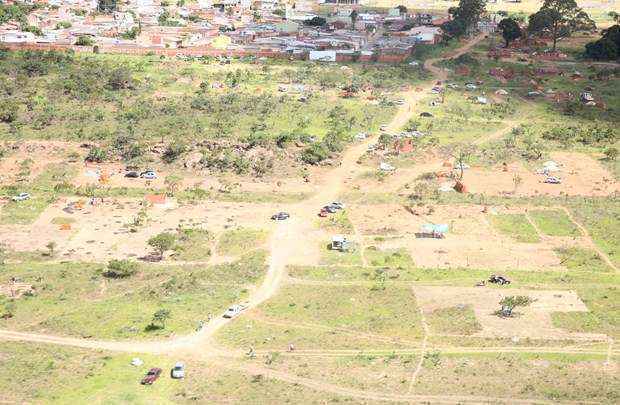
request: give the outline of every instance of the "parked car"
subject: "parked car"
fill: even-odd
[[[416,61],[412,61],[408,63],[410,64],[408,65],[413,66],[419,66],[419,62]]]
[[[400,99],[395,101],[396,105],[403,105],[405,104],[405,100],[404,99]]]
[[[430,92],[432,93],[430,94],[440,94],[442,92],[442,88],[440,87],[433,87]]]
[[[223,315],[224,318],[229,318],[229,319],[234,317],[241,313],[244,309],[245,311],[245,306],[239,305],[240,304],[235,304],[228,308],[226,312]]]
[[[339,210],[344,209],[345,207],[344,203],[340,202],[333,202],[330,204],[329,205]]]
[[[12,201],[16,201],[16,202],[20,201],[24,201],[30,199],[30,194],[25,192],[24,192],[12,197]]]
[[[381,125],[379,129],[382,131],[385,131],[387,129],[387,125]]]
[[[476,90],[477,88],[477,86],[475,84],[471,83],[467,83],[465,86],[466,89],[471,90]]]
[[[453,89],[458,89],[460,86],[458,84],[454,83],[451,83],[447,84],[447,87]]]
[[[155,179],[157,179],[157,176],[155,172],[153,171],[148,170],[141,173],[140,176],[142,178],[150,180]]]
[[[323,209],[322,208],[318,214],[319,217],[327,217],[329,213],[328,212],[327,210]]]
[[[536,91],[531,91],[527,93],[527,96],[532,98],[542,96],[543,94],[542,92]]]
[[[143,379],[141,380],[141,384],[144,385],[151,385],[158,379],[161,374],[162,370],[161,368],[151,368],[147,373]]]
[[[321,209],[327,211],[329,213],[336,213],[337,211],[338,210],[334,207],[330,205],[326,205]]]
[[[274,220],[280,221],[281,220],[285,220],[291,217],[290,216],[288,213],[284,212],[280,212],[273,215],[272,215],[271,219]]]
[[[433,114],[429,112],[422,112],[421,114],[420,112],[420,117],[433,117]]]
[[[544,183],[553,184],[561,184],[561,179],[557,177],[553,176],[550,176],[545,178]]]
[[[136,178],[140,177],[140,174],[138,172],[134,171],[130,171],[125,174],[125,177],[130,178]]]
[[[171,370],[171,378],[178,379],[183,379],[185,376],[185,365],[181,362],[177,362]]]

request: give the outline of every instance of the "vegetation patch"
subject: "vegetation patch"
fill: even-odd
[[[528,213],[534,222],[543,234],[550,236],[580,236],[581,234],[577,227],[563,211],[555,210],[535,210],[533,211],[529,211]]]
[[[217,246],[217,253],[221,255],[230,256],[238,256],[255,249],[265,243],[268,233],[264,230],[241,228],[228,230],[223,233],[219,238]]]
[[[568,248],[559,248],[555,250],[561,260],[561,264],[568,268],[569,270],[578,271],[610,271],[609,267],[594,250],[577,247],[572,247]]]
[[[0,284],[14,277],[34,286],[34,294],[9,301],[12,316],[0,320],[0,328],[55,333],[76,336],[91,336],[99,338],[146,338],[187,333],[195,329],[199,322],[206,319],[208,314],[219,314],[232,303],[240,302],[247,297],[247,287],[259,281],[264,274],[266,252],[256,251],[242,257],[234,263],[211,266],[155,266],[141,265],[137,269],[133,263],[125,261],[113,261],[103,270],[101,265],[82,263],[57,263],[35,262],[19,264],[8,264],[0,269]],[[168,311],[167,317],[155,316],[161,310]],[[148,328],[151,323],[159,327]]]
[[[470,306],[462,305],[453,307],[443,308],[435,310],[425,317],[432,331],[438,334],[447,334],[470,335],[483,330],[477,319],[473,310]]]
[[[364,254],[368,263],[372,266],[385,267],[400,269],[413,268],[414,264],[412,257],[406,249],[387,249],[385,250],[377,248],[373,246],[369,246],[364,250]]]
[[[189,228],[186,228],[179,230],[173,256],[173,260],[186,261],[196,261],[200,260],[205,261],[211,256],[211,251],[214,238],[212,234],[206,230]]]
[[[536,230],[528,221],[524,214],[499,214],[501,215],[492,216],[491,221],[494,227],[501,233],[510,237],[519,242],[526,243],[536,243],[540,242],[540,239],[536,232]]]

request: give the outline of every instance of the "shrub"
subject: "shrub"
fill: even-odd
[[[91,147],[88,154],[85,159],[86,161],[99,163],[103,161],[107,158],[107,153],[105,149],[98,147],[94,146],[92,147]]]
[[[308,164],[317,164],[322,161],[328,158],[329,152],[327,148],[324,144],[320,143],[314,143],[303,150],[301,156],[302,161]]]
[[[18,106],[16,102],[11,100],[0,101],[0,122],[9,123],[13,122],[17,119],[18,111]]]
[[[103,273],[104,277],[115,278],[126,278],[131,276],[137,272],[138,267],[137,263],[129,260],[112,260],[108,263],[107,268]]]
[[[162,156],[163,161],[168,164],[173,162],[184,153],[187,151],[187,147],[185,143],[179,140],[175,140],[168,145]]]
[[[130,69],[120,67],[112,70],[109,74],[107,82],[106,87],[112,90],[130,89],[134,88],[134,84]]]
[[[77,39],[75,45],[82,46],[90,46],[94,45],[94,41],[93,38],[87,35],[80,35]]]

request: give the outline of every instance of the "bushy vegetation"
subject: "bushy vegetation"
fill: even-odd
[[[392,114],[394,107],[386,103],[366,103],[366,97],[384,100],[404,85],[412,84],[423,77],[422,72],[399,67],[352,66],[351,72],[332,66],[303,62],[268,61],[260,63],[235,61],[223,69],[214,65],[218,60],[207,57],[186,61],[175,61],[148,56],[75,55],[70,52],[6,52],[0,59],[0,98],[2,102],[0,121],[0,139],[59,139],[94,143],[88,159],[96,162],[119,159],[135,164],[159,158],[170,164],[193,152],[203,153],[202,166],[213,171],[234,171],[238,173],[261,175],[271,172],[277,161],[292,159],[315,164],[337,154],[355,133],[372,131]],[[337,97],[344,88],[352,90],[353,98]],[[278,84],[291,85],[291,91],[277,91]],[[154,151],[151,147],[156,141],[167,145]]]

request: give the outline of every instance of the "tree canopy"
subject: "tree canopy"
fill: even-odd
[[[501,20],[498,26],[506,43],[507,48],[511,42],[519,38],[523,35],[521,28],[517,22],[517,21],[511,18],[506,18]]]
[[[584,31],[596,29],[595,23],[583,9],[578,6],[576,0],[545,0],[540,10],[529,17],[528,33],[532,35],[544,36],[549,35],[553,41],[553,51],[555,51],[557,46],[557,41],[563,38],[568,37],[577,31]]]
[[[461,37],[470,33],[476,26],[481,16],[486,12],[486,0],[460,0],[458,7],[453,7],[448,10],[452,18],[453,19],[443,24],[442,28],[448,37]]]
[[[617,24],[603,31],[603,34],[601,39],[586,44],[585,49],[585,56],[592,59],[599,60],[615,60],[620,58],[620,25]]]

